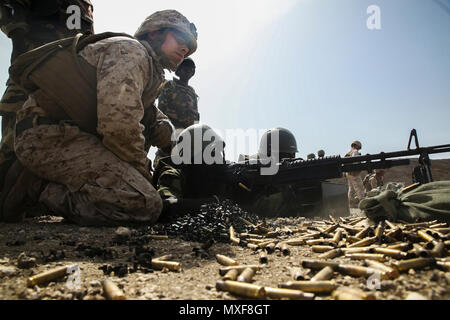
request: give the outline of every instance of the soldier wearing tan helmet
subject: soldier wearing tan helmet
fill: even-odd
[[[87,101],[89,105],[94,101],[96,106],[93,132],[91,127],[85,128],[77,121],[54,121],[55,115],[49,112],[45,101],[33,93],[18,114],[17,130],[15,144],[17,156],[25,167],[40,177],[50,181],[40,195],[40,200],[52,211],[79,225],[121,225],[125,223],[151,224],[157,221],[162,209],[162,201],[152,184],[151,165],[147,155],[151,145],[169,151],[172,146],[171,136],[174,128],[167,117],[156,108],[154,102],[164,81],[164,69],[175,70],[180,63],[197,49],[195,26],[176,10],[166,10],[154,13],[146,19],[136,32],[135,37],[104,34],[102,41],[97,36],[77,53],[79,64],[89,77],[81,78],[74,74],[68,80],[61,71],[59,79],[69,82],[72,89],[82,85],[95,88],[93,97],[89,96]],[[72,77],[78,82],[70,84]],[[67,95],[71,92],[61,88]],[[52,77],[47,81],[54,81]]]
[[[375,169],[373,173],[369,174],[367,174],[363,180],[363,184],[366,192],[368,192],[384,185],[384,180],[385,170],[381,169]]]
[[[349,208],[357,208],[360,201],[365,197],[365,193],[363,183],[360,174],[362,172],[351,172],[346,174],[347,179],[349,188],[348,194]],[[360,141],[354,141],[351,145],[351,150],[344,157],[352,157],[359,156],[362,154],[358,151],[362,149],[362,145]]]

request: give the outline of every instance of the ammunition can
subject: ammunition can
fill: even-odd
[[[223,255],[217,254],[216,257],[217,261],[222,265],[227,266],[234,266],[239,265],[239,263],[233,259]]]
[[[339,287],[339,288],[332,292],[332,298],[336,300],[375,300],[374,296],[370,294],[366,293],[360,289],[345,287]]]
[[[435,263],[435,259],[433,258],[417,258],[413,259],[405,260],[401,261],[397,261],[393,262],[393,264],[397,269],[400,272],[409,270],[410,269],[421,269],[426,267],[431,266]]]
[[[126,300],[126,298],[122,290],[119,289],[115,283],[110,280],[105,280],[103,281],[102,282],[103,290],[105,295],[108,300]]]
[[[291,268],[290,271],[292,279],[296,281],[305,280],[306,280],[306,278],[305,274],[303,270],[299,268]]]
[[[290,255],[290,250],[287,244],[283,244],[281,247],[281,251],[284,256],[286,256]]]
[[[34,287],[34,286],[43,284],[55,280],[62,278],[68,275],[68,270],[74,266],[62,266],[64,267],[59,267],[39,274],[28,278],[27,281],[27,286],[30,287]]]
[[[403,251],[408,251],[412,249],[413,247],[414,246],[410,243],[406,242],[402,243],[401,243],[393,245],[387,247],[387,249],[391,249]]]
[[[450,272],[450,261],[438,261],[437,263],[436,261],[436,266],[440,269],[441,269],[446,272]]]
[[[243,272],[246,268],[250,268],[255,269],[255,271],[262,269],[261,268],[261,266],[257,265],[237,265],[239,266],[234,266],[224,267],[219,269],[219,273],[222,277],[223,276],[230,270],[235,269],[239,271],[239,273]]]
[[[226,280],[228,281],[216,281],[216,289],[221,291],[225,291],[235,295],[247,298],[258,299],[264,299],[266,295],[265,288],[261,286],[250,284],[244,282],[232,281]]]
[[[332,268],[330,267],[325,267],[320,271],[313,277],[311,279],[312,282],[319,281],[324,281],[332,279],[333,277],[334,272]]]
[[[300,261],[300,262],[303,268],[307,268],[315,270],[320,270],[328,266],[334,269],[340,264],[336,262],[326,261],[316,260],[308,259],[304,259]]]
[[[296,290],[300,290],[306,292],[322,294],[323,293],[329,293],[336,289],[336,284],[332,281],[313,281],[315,282],[309,281],[290,281],[288,282],[279,284],[279,288]]]
[[[366,238],[362,240],[352,244],[347,247],[349,248],[360,247],[364,247],[372,244],[376,242],[378,239],[375,235],[374,237]]]
[[[361,253],[360,253],[355,253],[351,254],[346,254],[345,257],[354,260],[364,260],[369,259],[367,260],[385,261],[386,259],[384,255],[382,254]]]
[[[266,298],[267,297],[271,299],[279,299],[300,300],[313,300],[315,296],[311,293],[306,293],[298,290],[286,289],[277,288],[265,287],[266,294]]]
[[[320,259],[332,259],[339,256],[343,255],[343,250],[339,248],[337,248],[324,253],[320,255],[319,256]]]
[[[268,258],[266,252],[261,252],[260,256],[259,257],[259,263],[262,264],[267,264],[268,262]]]
[[[231,269],[223,276],[222,280],[226,281],[227,280],[235,281],[238,277],[240,273],[238,269]]]
[[[334,241],[335,245],[338,245],[342,238],[342,229],[338,229],[333,236],[332,241],[333,243]]]
[[[252,280],[255,274],[256,273],[254,269],[251,268],[247,268],[238,276],[237,281],[241,282],[245,282],[250,283]]]
[[[393,258],[396,259],[403,259],[407,258],[407,253],[404,252],[399,250],[386,248],[384,248],[378,247],[374,249],[376,253],[382,254]]]
[[[166,255],[151,259],[154,261],[156,260],[159,261],[167,261],[173,258],[173,255],[169,254],[170,255]]]
[[[317,245],[316,246],[312,246],[312,251],[318,253],[322,253],[327,252],[334,249],[335,248],[331,246],[327,246]]]
[[[383,272],[379,270],[373,268],[360,266],[341,264],[336,268],[336,272],[337,271],[343,274],[352,276],[357,277],[369,277],[376,273],[380,274],[380,276],[383,276]],[[386,278],[385,276],[382,278]]]
[[[397,270],[386,265],[380,262],[373,260],[365,260],[365,263],[368,267],[380,270],[382,272],[384,272],[389,279],[394,279],[398,277],[399,275],[398,271]]]
[[[421,230],[417,232],[418,236],[425,240],[425,241],[430,242],[434,240],[434,237],[426,233],[426,231],[422,230]]]
[[[276,244],[272,242],[272,243],[267,244],[265,247],[266,252],[269,254],[273,253],[275,250],[275,248]]]
[[[171,271],[175,271],[177,272],[181,270],[181,265],[179,262],[167,261],[152,260],[152,269],[157,270],[161,270],[164,268],[166,268]]]

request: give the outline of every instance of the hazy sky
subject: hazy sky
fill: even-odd
[[[296,135],[301,157],[323,148],[329,154],[345,154],[353,140],[358,139],[363,143],[362,154],[406,149],[410,130],[416,127],[422,147],[450,143],[450,0],[236,0],[232,1],[200,0],[183,1],[179,0],[151,1],[134,0],[122,1],[93,0],[96,32],[117,31],[133,34],[145,17],[158,10],[177,9],[197,25],[199,37],[199,49],[192,57],[197,65],[197,73],[191,83],[200,97],[199,106],[202,122],[222,131],[234,129],[265,129],[279,126],[288,128]],[[0,38],[0,82],[6,82],[10,51],[10,41],[2,34]],[[377,5],[381,10],[381,30],[368,30],[366,22],[369,16],[366,9],[371,5]],[[251,150],[237,150],[234,152],[256,152],[255,144]],[[448,158],[450,154],[438,156]]]

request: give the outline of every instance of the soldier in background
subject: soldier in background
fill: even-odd
[[[359,203],[365,196],[364,188],[362,180],[360,174],[362,173],[358,171],[359,172],[352,172],[346,173],[346,177],[348,182],[349,189],[348,194],[349,208],[357,208]],[[344,157],[352,157],[359,156],[362,154],[358,151],[361,150],[362,146],[361,142],[355,140],[351,145],[351,150]]]
[[[200,117],[198,110],[198,97],[193,88],[188,84],[190,79],[194,76],[196,67],[194,61],[189,58],[183,61],[176,71],[176,74],[179,78],[167,82],[161,91],[161,93],[158,99],[158,108],[169,117],[176,129],[184,129],[194,124],[199,121]]]
[[[0,25],[2,32],[12,40],[12,48],[11,63],[19,56],[28,51],[50,42],[75,35],[79,33],[93,33],[93,7],[90,0],[68,0],[64,1],[54,0],[0,0]],[[29,96],[16,84],[8,79],[6,91],[0,101],[0,114],[2,118],[2,139],[0,145],[0,191],[4,187],[6,175],[16,159],[14,151],[14,127],[16,120],[16,113],[23,105]],[[69,29],[67,23],[71,14],[67,12],[67,8],[72,5],[79,6],[81,14],[80,29]],[[10,180],[23,179],[27,181],[33,180],[28,172],[24,172],[18,163],[9,175]],[[10,185],[14,185],[14,181],[9,181]],[[3,193],[8,192],[6,189]]]
[[[381,169],[378,169],[374,170],[374,173],[366,175],[364,179],[363,180],[363,184],[366,192],[368,192],[379,187],[383,186],[384,184],[383,177],[384,179],[385,170]]]

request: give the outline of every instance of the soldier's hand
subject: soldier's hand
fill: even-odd
[[[151,138],[152,144],[160,148],[166,152],[169,150],[169,154],[171,149],[173,145],[172,136],[173,131],[174,133],[174,129],[172,125],[169,121],[161,120],[163,121],[158,121],[158,125],[157,126],[152,133]]]

